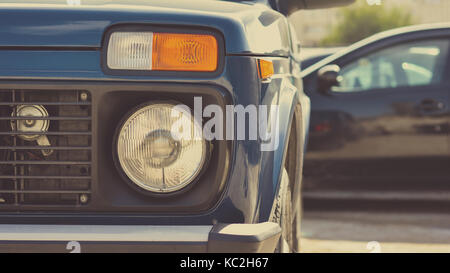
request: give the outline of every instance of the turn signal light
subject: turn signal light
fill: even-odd
[[[155,33],[154,32],[153,39],[152,66],[154,70],[181,71],[214,71],[217,69],[218,55],[218,47],[216,38],[210,35],[194,34]]]
[[[269,78],[274,75],[274,67],[272,61],[270,61],[262,59],[258,59],[257,62],[259,73],[260,78],[264,80]]]

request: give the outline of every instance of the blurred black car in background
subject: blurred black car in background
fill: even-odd
[[[305,162],[305,190],[321,189],[316,194],[333,198],[360,198],[364,197],[380,199],[407,191],[411,193],[421,193],[420,199],[430,195],[438,199],[440,195],[426,194],[434,192],[450,192],[450,118],[449,105],[450,83],[450,24],[439,24],[408,27],[384,32],[373,36],[323,59],[305,69],[302,74],[305,90],[311,100],[312,111],[308,149]],[[335,193],[339,191],[346,192],[346,195]]]
[[[344,49],[344,47],[314,48],[309,48],[305,47],[307,48],[301,48],[301,69],[305,69],[312,65],[337,52],[340,50]]]

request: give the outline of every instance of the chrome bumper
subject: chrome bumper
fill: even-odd
[[[0,252],[139,252],[269,252],[273,252],[279,239],[281,232],[280,227],[275,223],[266,222],[258,224],[219,224],[212,226],[134,226],[125,225],[121,226],[99,225],[0,225]]]

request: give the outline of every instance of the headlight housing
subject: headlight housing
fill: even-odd
[[[190,185],[200,173],[204,166],[208,155],[209,144],[204,138],[194,138],[194,130],[202,130],[201,124],[190,114],[175,108],[176,104],[170,103],[152,103],[141,107],[125,120],[119,130],[117,137],[117,155],[120,166],[128,178],[138,187],[152,193],[172,193],[183,189]],[[180,122],[185,126],[190,126],[191,137],[173,136],[172,128],[176,122]]]
[[[118,31],[111,33],[109,38],[107,52],[107,68],[114,70],[130,70],[153,71],[175,71],[198,72],[212,72],[216,70],[218,66],[218,52],[219,48],[217,40],[215,36],[208,34],[180,33],[148,32],[149,31]]]

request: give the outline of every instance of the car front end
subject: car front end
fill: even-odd
[[[296,89],[285,87],[285,100],[281,101],[278,89],[292,80],[281,77],[270,80],[260,78],[258,61],[263,58],[274,63],[274,74],[280,74],[288,68],[289,43],[284,32],[286,21],[282,15],[263,5],[203,1],[167,3],[152,0],[151,5],[126,5],[115,3],[69,6],[62,4],[0,4],[1,31],[0,52],[0,128],[0,241],[1,251],[16,252],[68,252],[73,245],[79,245],[82,252],[223,252],[273,252],[281,234],[280,226],[270,221],[281,166],[274,161],[284,150],[280,148],[262,152],[260,140],[204,139],[185,143],[171,139],[167,133],[173,124],[168,109],[180,104],[194,110],[201,101],[200,110],[211,104],[225,111],[228,105],[286,105],[280,125],[282,139],[292,113],[292,106],[298,96]],[[202,60],[185,64],[169,63],[174,48],[185,41],[184,50],[194,50]],[[269,31],[275,35],[273,45],[264,44],[260,34]],[[193,113],[184,121],[195,127],[197,122],[208,120],[205,116],[195,119]]]

